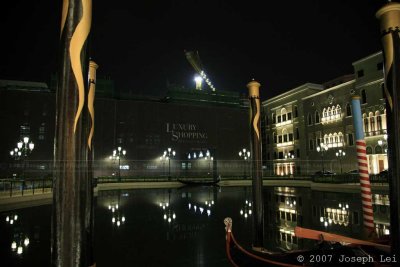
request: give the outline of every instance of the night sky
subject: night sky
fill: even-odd
[[[93,1],[93,16],[90,49],[90,56],[99,64],[98,77],[108,77],[114,80],[118,89],[135,94],[161,96],[165,94],[167,83],[181,85],[187,88],[194,88],[193,78],[195,73],[185,57],[183,50],[198,50],[206,72],[218,90],[246,92],[246,83],[253,78],[262,83],[261,94],[263,99],[279,94],[307,82],[323,83],[339,76],[352,73],[352,62],[381,50],[379,31],[379,23],[374,14],[387,1],[379,0],[345,0],[327,1],[323,0],[283,1],[234,1],[208,0],[164,1],[147,0],[143,1]],[[49,81],[51,74],[57,71],[62,0],[32,1],[13,0],[8,2],[8,7],[3,7],[0,22],[2,48],[0,52],[0,79],[40,81]]]

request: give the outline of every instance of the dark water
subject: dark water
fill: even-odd
[[[230,266],[227,261],[225,251],[225,234],[223,220],[229,215],[233,220],[233,230],[238,241],[245,245],[250,245],[252,239],[250,206],[246,201],[251,202],[251,189],[247,187],[183,187],[176,189],[145,189],[100,191],[96,199],[95,220],[95,255],[97,266],[216,266]],[[293,232],[295,225],[321,230],[328,231],[360,238],[362,229],[362,211],[358,193],[338,193],[313,191],[308,188],[278,187],[266,187],[264,191],[265,205],[265,247],[274,250],[290,250],[312,246],[313,242],[295,238]],[[51,206],[47,205],[2,213],[0,225],[0,256],[2,260],[2,266],[50,266],[50,228]],[[374,211],[377,233],[381,235],[389,232],[389,212],[387,194],[374,194]],[[11,249],[12,241],[16,241],[16,250]],[[17,254],[19,245],[23,248],[22,254]],[[17,214],[17,220],[10,225],[10,221]],[[29,244],[25,247],[24,240],[29,237]],[[248,217],[243,217],[246,212]]]

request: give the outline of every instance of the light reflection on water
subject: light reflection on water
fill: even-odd
[[[250,187],[183,187],[181,188],[122,190],[99,191],[95,204],[95,257],[98,266],[230,266],[226,259],[224,243],[225,237],[223,219],[228,216],[233,218],[233,231],[238,241],[245,245],[251,245],[252,200]],[[295,238],[293,233],[295,225],[361,238],[362,228],[362,210],[359,194],[313,191],[308,188],[278,187],[265,187],[264,193],[265,227],[265,247],[274,250],[289,250],[310,247],[314,242]],[[1,213],[0,232],[0,252],[6,266],[48,266],[50,262],[50,228],[51,206],[47,205]],[[378,235],[389,234],[389,206],[387,194],[373,194],[374,214]],[[24,244],[25,238],[29,238],[28,245]],[[18,247],[22,247],[22,253],[18,254]],[[18,216],[11,225],[10,219]]]

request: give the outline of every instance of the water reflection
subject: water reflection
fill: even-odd
[[[252,217],[251,187],[193,187],[99,191],[96,201],[95,218],[95,258],[99,266],[230,266],[226,259],[223,219],[228,216],[232,217],[236,239],[244,245],[251,245]],[[362,214],[362,206],[359,193],[351,193],[314,191],[309,188],[281,187],[264,187],[265,225],[265,244],[268,249],[281,251],[306,248],[314,245],[314,241],[299,239],[294,234],[294,228],[298,226],[335,233],[357,238],[361,237],[363,227]],[[2,213],[0,229],[0,251],[6,251],[5,266],[48,266],[50,259],[50,205]],[[378,236],[389,235],[389,198],[384,192],[374,192],[373,200],[374,219]]]

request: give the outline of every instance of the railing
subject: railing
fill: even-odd
[[[316,175],[312,176],[312,180],[313,182],[322,183],[333,183],[337,184],[342,183],[359,183],[359,175],[357,174],[336,174],[332,175]],[[370,174],[369,179],[370,177],[370,183],[373,184],[387,184],[388,182],[388,177],[384,175],[374,174]]]
[[[53,184],[53,180],[50,178],[45,178],[23,179],[17,179],[0,179],[0,197],[6,197],[19,196],[30,195],[41,194],[45,193],[52,192]]]

